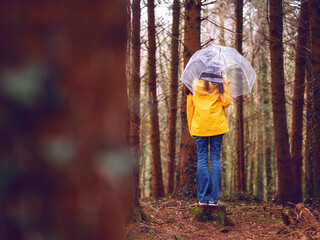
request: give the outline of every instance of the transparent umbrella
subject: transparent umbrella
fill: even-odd
[[[214,85],[219,85],[219,83],[225,83],[229,84],[230,93],[231,97],[235,97],[246,94],[251,92],[256,77],[256,73],[251,65],[236,49],[229,47],[216,45],[199,50],[193,54],[186,67],[180,79],[193,94],[195,91],[195,82],[201,80],[210,82]],[[214,94],[215,90],[210,92]]]

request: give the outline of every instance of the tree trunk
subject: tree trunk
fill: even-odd
[[[264,161],[263,146],[265,146],[264,141],[265,143],[263,136],[263,128],[261,127],[257,127],[257,178],[257,194],[258,198],[263,199],[264,199],[264,178],[263,174],[264,168]],[[263,109],[259,106],[263,105],[261,93],[262,92],[261,81],[262,78],[258,78],[257,81],[257,95],[258,93],[257,100],[257,105],[260,105],[256,108],[259,112]],[[257,124],[256,126],[263,126],[263,118],[259,118],[256,120]]]
[[[221,172],[222,170],[221,179],[221,195],[223,196],[227,195],[227,170],[226,172],[227,166],[227,157],[226,144],[224,144],[222,145],[221,156]]]
[[[256,174],[255,167],[257,166],[256,162],[257,159],[255,154],[256,142],[256,135],[257,129],[252,126],[256,126],[256,120],[252,117],[254,113],[255,105],[254,98],[250,97],[247,104],[245,111],[246,112],[248,113],[246,117],[246,121],[244,125],[244,133],[245,139],[247,139],[245,148],[245,152],[247,152],[244,157],[246,162],[247,162],[246,167],[248,170],[248,190],[253,196],[255,193],[256,188],[256,184],[255,180],[256,178]],[[252,94],[252,95],[255,94],[255,90]],[[250,132],[249,129],[253,129]]]
[[[309,0],[310,22],[310,34],[311,55],[312,67],[311,65],[312,73],[312,78],[313,84],[312,88],[313,100],[313,110],[312,123],[313,127],[312,132],[313,165],[313,204],[319,207],[320,205],[320,148],[320,32],[320,14],[319,16],[320,8],[320,0]]]
[[[249,182],[248,187],[248,192],[253,195],[254,193],[254,182],[253,184],[254,180],[254,158],[252,158],[254,157],[250,158],[250,163],[249,161],[250,166],[249,179],[248,177]]]
[[[236,117],[237,121],[236,142],[236,180],[236,192],[246,192],[246,175],[245,171],[244,150],[244,138],[243,115],[243,96],[238,96],[237,99],[237,104]],[[242,54],[242,45],[243,23],[243,0],[237,0],[236,3],[236,48],[239,53]]]
[[[303,117],[304,93],[306,54],[307,49],[306,47],[307,41],[309,34],[309,23],[308,2],[303,0],[302,0],[299,21],[298,34],[297,41],[295,63],[295,75],[294,86],[293,99],[292,122],[292,142],[291,147],[292,165],[293,187],[293,197],[292,202],[299,203],[303,201],[302,190],[302,139]]]
[[[219,43],[220,45],[225,46],[225,33],[224,29],[225,25],[224,27],[225,17],[225,5],[226,5],[224,1],[220,1],[219,4],[219,14],[220,22],[220,26]]]
[[[307,83],[306,94],[307,98],[306,100],[307,104],[306,109],[306,126],[305,159],[305,193],[306,203],[310,203],[312,202],[313,194],[313,160],[312,137],[312,83],[313,83],[311,75],[311,63],[310,54],[308,54],[308,58],[306,67]]]
[[[129,124],[130,128],[130,149],[132,158],[133,170],[133,201],[134,205],[131,209],[131,217],[132,219],[136,217],[137,212],[142,213],[139,200],[141,190],[140,189],[140,158],[141,154],[140,145],[140,44],[140,17],[141,11],[140,4],[140,0],[133,0],[132,5],[132,47],[131,76],[129,84],[129,100],[130,120]]]
[[[252,154],[254,151],[253,141],[254,141],[253,137],[254,137],[253,131],[250,132],[249,129],[252,129],[253,124],[250,120],[248,115],[243,125],[244,129],[244,139],[247,139],[246,143],[244,146],[244,152],[248,153],[244,155],[245,168],[247,169],[248,174],[246,174],[247,176],[247,188],[250,193],[253,194],[254,182],[253,184],[254,178],[254,158]],[[252,97],[249,105],[248,103],[245,112],[251,112],[247,115],[252,114],[252,112],[254,107],[253,104]],[[235,124],[235,138],[237,135],[237,130],[236,132],[237,124]],[[236,151],[237,147],[235,144],[235,149]],[[234,162],[236,163],[236,158]]]
[[[181,105],[181,139],[179,156],[179,160],[177,178],[177,185],[176,190],[174,194],[180,197],[197,197],[196,182],[196,168],[197,154],[196,145],[194,139],[190,135],[188,128],[186,110],[186,101],[187,97],[185,93],[185,85],[182,90]],[[201,13],[201,1],[191,0],[184,0],[185,12],[185,22],[184,45],[184,68],[194,52],[200,49],[200,29],[201,21],[200,17]]]
[[[222,196],[227,195],[227,170],[226,172],[227,166],[227,159],[228,153],[227,155],[226,144],[224,140],[222,147],[221,157],[222,175],[221,183],[222,187]],[[223,46],[225,46],[225,34],[224,29],[225,9],[225,5],[224,1],[221,1],[219,4],[219,15],[220,21],[219,44]]]
[[[271,75],[272,81],[271,85],[272,91],[272,101],[274,121],[275,143],[277,161],[278,177],[278,189],[276,202],[280,204],[287,204],[287,202],[292,200],[292,188],[288,188],[288,186],[292,186],[292,163],[289,148],[288,131],[287,126],[284,85],[283,52],[282,36],[283,28],[283,22],[282,1],[278,0],[270,0],[270,23],[269,27],[270,35],[270,40],[271,70]]]
[[[266,197],[267,201],[271,200],[273,196],[273,192],[272,189],[274,188],[272,180],[272,175],[274,174],[272,171],[272,165],[273,167],[271,156],[271,146],[273,145],[272,136],[272,131],[270,115],[271,105],[269,97],[270,96],[268,76],[267,54],[264,49],[261,53],[261,65],[260,69],[261,75],[261,79],[263,80],[262,99],[263,112],[264,118],[263,117],[264,125],[264,143],[265,149],[264,147],[265,163],[266,185]]]
[[[130,171],[130,159],[126,153],[130,150],[125,143],[127,104],[125,65],[126,57],[126,10],[125,1],[112,0],[100,1],[64,1],[12,0],[0,2],[0,53],[0,61],[1,77],[0,100],[1,105],[0,136],[0,196],[0,221],[1,225],[0,239],[80,239],[121,239],[125,205],[124,199],[131,201],[128,188],[124,188],[130,180],[125,173]],[[124,167],[115,169],[114,161]]]
[[[169,108],[168,125],[168,150],[167,171],[167,175],[166,194],[172,193],[174,190],[175,163],[176,151],[176,129],[177,107],[178,83],[179,58],[179,33],[180,11],[180,4],[179,0],[173,0],[173,19],[172,30],[171,53],[171,62],[170,85],[170,97],[169,102],[170,104]]]
[[[162,175],[160,144],[159,120],[158,113],[157,87],[156,84],[156,56],[155,27],[154,0],[148,0],[148,57],[148,85],[149,97],[150,119],[151,144],[152,162],[152,197],[158,198],[164,196],[164,191]]]

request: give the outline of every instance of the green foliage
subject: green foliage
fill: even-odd
[[[276,214],[275,213],[275,218],[278,223],[282,223],[283,221],[281,213],[280,212]]]
[[[156,238],[154,234],[150,232],[145,234],[148,238],[149,239],[156,240]]]
[[[211,213],[207,211],[203,211],[200,207],[196,205],[193,209],[192,214],[191,214],[194,218],[195,219],[200,222],[202,222],[213,221],[214,219],[214,218],[211,214]]]
[[[141,207],[134,207],[133,210],[133,215],[134,215],[132,220],[134,221],[132,222],[140,222],[144,221],[149,222],[151,221],[150,217],[143,211]]]
[[[230,195],[223,196],[221,199],[223,201],[228,202],[245,201],[249,203],[260,203],[264,201],[258,197],[248,193],[244,193],[240,192],[238,193],[237,193]]]
[[[225,225],[226,216],[225,215],[222,211],[217,211],[213,214],[211,209],[205,210],[204,210],[200,207],[196,205],[193,209],[191,216],[196,220],[200,222],[210,222],[214,221],[215,222],[217,226],[221,226]]]
[[[223,212],[219,211],[215,213],[213,217],[216,224],[219,226],[225,225],[225,214]]]
[[[247,211],[249,212],[244,212],[243,215],[247,218],[257,220],[261,219],[261,216],[255,212],[251,212]]]
[[[137,222],[141,222],[142,220],[142,216],[141,212],[138,208],[134,208],[133,212],[134,210],[135,221]]]

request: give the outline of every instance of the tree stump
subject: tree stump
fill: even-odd
[[[283,228],[277,233],[282,235],[281,239],[285,239],[287,237],[291,239],[320,239],[320,223],[315,214],[306,207],[301,203],[295,204],[288,202],[296,207],[289,209],[283,209],[281,213],[282,215],[283,223],[287,226]]]
[[[285,225],[297,224],[302,225],[308,226],[312,225],[317,227],[319,228],[320,227],[320,223],[311,211],[301,203],[297,203],[299,204],[291,204],[295,206],[295,208],[287,209],[286,209],[281,212],[283,221]]]
[[[202,205],[200,206],[197,205],[193,208],[192,215],[197,221],[203,222],[207,222],[214,221],[217,225],[224,226],[233,226],[234,224],[228,217],[226,211],[226,207],[224,206],[204,206]]]

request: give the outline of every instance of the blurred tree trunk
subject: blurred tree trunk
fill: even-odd
[[[227,195],[227,174],[226,170],[227,166],[227,155],[226,144],[224,144],[222,145],[221,156],[221,168],[222,172],[221,185],[221,195],[223,196]]]
[[[245,151],[246,153],[244,157],[245,157],[245,161],[247,161],[246,167],[247,171],[248,190],[251,194],[255,194],[256,188],[256,181],[255,183],[256,177],[256,171],[257,163],[256,165],[257,160],[256,151],[255,152],[256,144],[256,131],[257,130],[252,127],[255,126],[256,122],[253,118],[252,121],[248,115],[245,125],[244,123],[245,134],[244,132],[244,134],[248,136],[246,143]],[[253,104],[252,97],[250,100],[250,110],[249,114],[252,114],[254,106]],[[254,131],[249,131],[249,129],[253,130]]]
[[[140,81],[140,49],[141,45],[140,40],[140,17],[141,11],[140,4],[140,0],[132,0],[132,37],[131,42],[132,50],[131,75],[129,85],[129,98],[130,120],[129,124],[130,128],[130,148],[133,164],[133,201],[134,205],[131,212],[132,219],[135,218],[137,213],[142,211],[139,200],[140,194],[140,160],[141,156],[140,143]]]
[[[248,116],[246,116],[246,120],[244,125],[245,133],[248,137],[244,138],[246,139],[246,144],[247,146],[244,152],[247,152],[244,156],[245,161],[249,161],[250,158],[250,171],[249,176],[250,174],[249,180],[253,181],[248,185],[251,185],[251,192],[254,196],[255,195],[257,191],[257,171],[258,165],[257,167],[258,162],[257,153],[256,148],[257,150],[257,128],[253,127],[257,125],[257,119],[254,117],[256,109],[256,102],[253,96],[257,94],[255,89],[257,86],[257,82],[252,90],[252,94],[249,96],[247,101],[250,100],[250,104],[247,103],[246,105],[249,106],[248,110],[244,111],[248,113]],[[248,168],[249,163],[248,162],[245,166],[247,170]]]
[[[271,200],[273,195],[272,190],[275,188],[272,184],[272,170],[273,168],[271,156],[272,155],[271,146],[273,146],[272,125],[270,113],[271,113],[270,89],[268,57],[269,57],[266,49],[265,48],[266,44],[267,28],[264,26],[267,24],[266,9],[265,3],[262,1],[258,1],[256,4],[256,8],[260,9],[264,9],[264,11],[258,11],[257,19],[259,19],[259,25],[258,32],[260,33],[258,37],[260,44],[258,54],[257,53],[259,64],[259,98],[261,118],[259,118],[259,126],[261,126],[262,135],[258,139],[260,145],[262,141],[264,144],[259,146],[259,152],[262,148],[262,153],[259,154],[264,158],[263,164],[259,167],[261,167],[263,172],[262,175],[265,175],[264,182],[264,192],[263,196],[269,201]]]
[[[248,185],[248,189],[249,193],[253,195],[254,193],[254,158],[252,155],[249,159],[249,155],[251,155],[249,152],[251,152],[251,146],[248,144],[247,143],[246,150],[248,153],[247,155],[246,153],[248,165],[248,169],[250,169],[250,171],[248,173],[248,181],[249,181]],[[250,140],[249,129],[250,127],[252,130],[252,125],[251,125],[249,120],[247,119],[245,126],[244,124],[245,133],[245,137]]]
[[[224,1],[219,1],[219,12],[220,26],[219,43],[220,45],[225,46],[225,33],[224,29],[225,25],[224,27],[225,17],[225,5],[226,5]]]
[[[128,193],[126,173],[131,170],[128,146],[125,144],[127,107],[125,66],[126,56],[126,12],[125,1],[112,0],[100,1],[64,1],[13,0],[0,2],[0,66],[1,72],[0,101],[1,105],[0,124],[0,196],[0,239],[83,239],[121,239],[121,226],[124,221],[125,200],[131,200]],[[117,162],[121,168],[114,168]]]
[[[226,141],[223,141],[222,146],[221,155],[222,177],[221,181],[222,183],[222,196],[226,195],[227,193],[227,173],[226,171],[228,163],[227,162],[227,156],[228,156],[226,148],[227,146],[225,142]],[[225,34],[224,30],[225,10],[225,5],[224,1],[221,1],[219,4],[219,17],[220,21],[219,40],[219,44],[223,46],[225,46]]]
[[[236,116],[237,121],[236,142],[236,180],[236,192],[246,192],[246,175],[245,171],[244,150],[244,140],[243,105],[243,97],[239,96],[236,101],[237,105]],[[239,53],[242,54],[242,45],[243,23],[243,0],[237,0],[236,3],[236,48]]]
[[[272,184],[272,175],[274,174],[272,170],[271,147],[273,144],[272,139],[272,130],[270,125],[271,123],[270,115],[271,105],[269,97],[270,96],[268,76],[268,65],[267,54],[263,48],[261,55],[261,64],[260,69],[261,77],[263,84],[261,92],[262,96],[263,116],[264,126],[263,131],[264,129],[264,147],[265,163],[266,185],[266,197],[267,201],[271,200],[273,196],[272,190],[274,187]]]
[[[259,116],[256,121],[258,127],[257,128],[257,157],[257,195],[260,199],[264,199],[264,178],[263,174],[264,168],[264,160],[263,147],[265,146],[264,142],[265,142],[263,135],[263,131],[264,129],[259,126],[263,126],[263,118]],[[257,81],[257,97],[258,99],[256,100],[257,106],[258,111],[261,112],[262,110],[261,106],[263,105],[261,93],[262,93],[262,88],[261,86],[262,78],[259,77],[256,81]]]
[[[194,139],[190,135],[188,128],[186,110],[186,101],[187,97],[185,93],[185,85],[182,90],[181,105],[181,139],[179,156],[178,163],[178,169],[176,181],[176,188],[175,195],[179,197],[197,197],[196,182],[196,177],[197,155],[196,145]],[[186,66],[193,53],[200,49],[201,45],[200,46],[201,6],[201,1],[193,0],[184,0],[185,14],[185,22],[184,45],[184,67]]]
[[[150,116],[151,138],[152,165],[152,197],[158,198],[164,196],[164,189],[162,175],[160,144],[159,120],[158,111],[157,88],[156,85],[156,56],[155,27],[154,0],[148,0],[148,64],[148,84],[149,98]]]
[[[176,151],[176,129],[177,107],[178,83],[179,58],[179,34],[180,12],[180,4],[179,0],[173,0],[173,20],[172,29],[171,52],[171,62],[170,85],[170,98],[169,100],[170,104],[169,108],[168,125],[168,150],[167,171],[167,175],[166,194],[172,193],[174,190],[175,163]]]
[[[253,184],[254,170],[253,172],[254,168],[254,160],[255,159],[251,158],[249,164],[250,162],[250,170],[248,180],[249,180],[248,185],[248,193],[252,195],[253,195],[253,190],[254,186]]]
[[[312,78],[313,84],[312,88],[313,100],[313,110],[312,123],[313,127],[312,132],[312,139],[313,161],[313,204],[318,207],[320,207],[320,149],[320,0],[309,0],[310,22],[310,28],[311,32],[310,39],[311,51],[311,55],[312,67],[311,65],[312,73]]]
[[[275,144],[277,161],[278,175],[278,185],[276,202],[280,204],[287,204],[287,202],[292,200],[292,188],[287,186],[292,186],[292,163],[289,148],[289,143],[287,126],[284,85],[285,83],[284,79],[283,58],[283,45],[282,41],[283,25],[282,1],[276,0],[270,0],[270,23],[269,27],[270,35],[270,41],[271,71],[271,75],[272,81],[271,85],[272,91],[272,101],[274,120]]]
[[[292,142],[291,146],[292,166],[293,185],[293,189],[294,189],[292,202],[299,203],[303,201],[302,190],[302,142],[303,115],[304,95],[304,91],[306,57],[306,53],[307,49],[306,46],[309,35],[309,23],[308,2],[303,0],[301,2],[298,32],[296,51],[295,62],[295,74],[293,98],[292,121]]]

